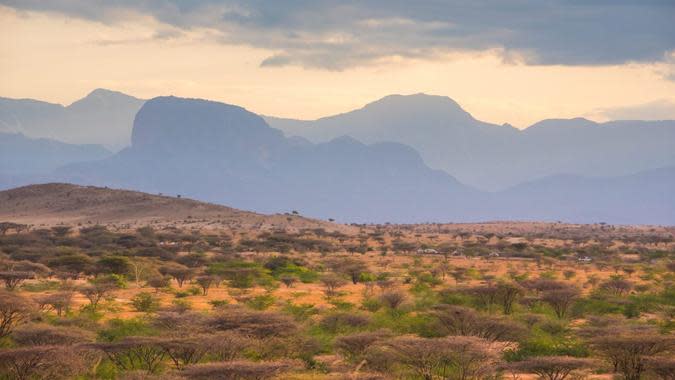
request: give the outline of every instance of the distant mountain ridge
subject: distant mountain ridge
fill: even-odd
[[[72,164],[57,170],[49,180],[135,189],[152,193],[182,194],[193,198],[263,213],[272,213],[296,210],[307,216],[349,222],[394,222],[399,223],[531,219],[552,221],[675,224],[674,200],[671,196],[675,169],[664,169],[660,174],[644,173],[625,177],[588,179],[577,176],[547,178],[525,184],[521,187],[495,193],[484,192],[464,185],[443,171],[430,169],[413,148],[397,143],[364,144],[350,137],[342,137],[316,144],[283,136],[278,130],[269,127],[262,118],[240,107],[205,100],[170,97],[159,97],[146,102],[135,119],[132,145],[112,157],[100,161]],[[640,190],[635,184],[650,182]]]
[[[283,130],[286,135],[303,137],[313,142],[323,142],[342,135],[347,135],[365,143],[372,143],[388,141],[403,143],[412,146],[431,167],[443,170],[456,177],[462,182],[486,190],[502,190],[520,183],[563,173],[569,173],[584,176],[622,176],[637,172],[675,165],[675,121],[617,121],[598,123],[581,118],[543,120],[521,131],[509,125],[496,125],[476,120],[449,97],[416,94],[388,96],[354,111],[310,121],[303,121],[265,117],[271,126]]]
[[[0,133],[0,189],[13,187],[22,184],[40,175],[45,175],[64,165],[84,161],[93,161],[109,157],[113,153],[98,145],[76,145],[64,143],[58,141],[42,138],[35,139],[29,138],[19,133]]]
[[[69,165],[56,172],[49,180],[135,189],[152,193],[160,192],[182,194],[193,198],[265,213],[299,210],[305,215],[339,220],[366,221],[376,213],[380,219],[402,220],[408,217],[423,221],[438,206],[429,200],[445,198],[444,203],[456,205],[452,214],[464,218],[469,210],[460,205],[475,193],[445,173],[429,169],[412,148],[396,143],[365,145],[351,138],[341,138],[317,145],[299,143],[294,139],[285,138],[281,132],[268,126],[262,118],[239,107],[204,100],[169,97],[158,97],[146,102],[136,118],[131,146],[103,161]],[[391,208],[392,204],[402,199],[411,199],[397,208]]]
[[[20,133],[28,137],[39,138],[47,138],[73,144],[100,144],[114,150],[120,149],[128,145],[134,116],[145,101],[119,92],[102,89],[96,89],[83,98],[67,106],[28,99],[20,99],[0,98],[0,132],[11,133]]]
[[[674,170],[675,140],[671,121],[655,122],[619,121],[599,124],[585,119],[544,120],[521,132],[509,125],[499,126],[477,121],[449,98],[421,95],[388,97],[351,113],[327,118],[323,126],[298,126],[310,132],[304,137],[286,137],[280,130],[271,128],[263,118],[240,107],[212,101],[165,96],[145,101],[135,116],[129,139],[132,144],[113,155],[99,147],[72,145],[14,134],[0,134],[0,141],[23,149],[5,149],[6,158],[0,164],[0,188],[39,182],[64,182],[139,190],[151,193],[181,194],[196,199],[264,213],[277,213],[297,210],[306,216],[349,222],[391,222],[400,223],[501,220],[537,220],[588,223],[675,224]],[[475,182],[503,190],[488,192],[464,184],[463,176]],[[450,164],[461,181],[429,162]],[[271,122],[284,125],[287,130],[297,122],[275,119]],[[94,95],[77,106],[87,108],[89,102],[97,103],[99,96]],[[30,102],[19,102],[23,108],[35,106]],[[332,139],[322,136],[326,131],[336,134]],[[39,109],[51,108],[40,103]]]

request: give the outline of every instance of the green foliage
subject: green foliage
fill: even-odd
[[[313,305],[309,304],[295,304],[289,301],[283,306],[282,311],[293,316],[296,320],[301,321],[307,320],[309,318],[314,315],[316,315],[320,312]]]
[[[217,262],[209,264],[206,270],[207,274],[219,276],[227,280],[230,287],[242,289],[250,288],[256,285],[266,286],[272,282],[273,278],[269,273],[270,271],[262,266],[258,263],[241,260],[231,260],[224,262]]]
[[[29,292],[37,292],[56,291],[60,289],[61,285],[62,284],[58,281],[45,280],[41,280],[33,283],[26,283],[21,286],[21,290]]]
[[[265,310],[269,308],[269,307],[273,305],[276,299],[272,294],[262,294],[264,295],[259,295],[252,298],[246,301],[245,304],[250,307],[256,310]]]
[[[99,332],[98,337],[100,341],[114,342],[130,336],[152,336],[157,334],[157,331],[151,327],[146,319],[142,318],[124,319],[116,318],[108,321],[103,329]]]
[[[530,331],[529,337],[525,341],[520,342],[517,349],[507,351],[504,356],[507,361],[518,361],[537,356],[555,356],[562,355],[578,357],[587,357],[590,353],[586,345],[581,341],[571,337],[558,334],[553,335],[544,331],[540,328],[535,328]]]
[[[469,305],[473,303],[473,298],[469,295],[464,292],[459,291],[454,289],[444,289],[438,293],[438,302],[442,304],[457,305]]]
[[[140,292],[132,298],[131,302],[135,310],[139,312],[151,312],[156,311],[159,307],[159,300],[152,294],[148,292]]]
[[[362,308],[366,310],[371,312],[375,312],[379,310],[383,306],[380,300],[376,298],[364,298],[362,302]]]
[[[333,298],[328,302],[332,305],[338,310],[347,311],[354,309],[355,305],[352,303],[341,300],[338,298]]]
[[[225,306],[229,304],[230,302],[227,300],[212,300],[208,303],[214,308],[220,308]]]

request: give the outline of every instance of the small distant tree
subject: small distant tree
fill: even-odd
[[[22,346],[66,346],[92,342],[95,338],[94,333],[71,326],[67,327],[60,327],[43,324],[27,324],[17,328],[12,334],[13,341]]]
[[[92,309],[95,311],[101,301],[108,296],[118,287],[116,282],[114,279],[106,277],[102,277],[90,281],[90,283],[79,288],[79,292],[89,300]]]
[[[140,292],[133,297],[131,301],[132,305],[136,311],[141,312],[151,312],[157,310],[159,307],[159,300],[154,296],[150,293],[146,292]]]
[[[219,279],[214,276],[210,275],[203,275],[198,277],[197,277],[195,281],[202,290],[202,295],[206,296],[211,286],[217,283]]]
[[[95,267],[96,273],[101,274],[107,275],[111,274],[124,275],[128,274],[132,268],[131,263],[127,257],[119,256],[105,256],[100,259],[96,262]]]
[[[590,339],[592,347],[608,360],[612,364],[614,371],[619,373],[627,380],[637,380],[641,379],[647,369],[646,358],[669,352],[675,348],[675,337],[668,335],[661,335],[656,333],[645,331],[633,331],[629,328],[623,327],[598,330],[595,334],[598,334]]]
[[[181,289],[185,281],[189,281],[194,275],[194,270],[184,265],[178,264],[174,264],[170,265],[166,265],[159,268],[160,274],[167,275],[175,279]]]
[[[41,310],[47,310],[51,309],[56,313],[59,318],[69,312],[72,304],[74,295],[72,291],[62,291],[55,293],[49,294],[37,297],[35,300]]]
[[[291,336],[296,333],[298,328],[293,319],[284,314],[266,311],[254,311],[240,307],[233,306],[220,308],[219,313],[212,316],[206,321],[207,331],[233,331],[245,335],[260,338],[283,337]]]
[[[643,358],[643,361],[646,365],[647,371],[658,379],[663,380],[671,380],[675,379],[675,358],[671,357],[662,357],[651,357]]]
[[[154,291],[158,294],[161,289],[168,288],[170,285],[170,278],[167,276],[162,276],[158,275],[152,277],[147,280],[147,285],[152,288],[156,290]]]
[[[601,284],[601,289],[607,292],[616,296],[622,296],[628,293],[633,289],[633,285],[630,281],[619,278],[613,278]]]
[[[0,279],[4,284],[5,288],[9,290],[14,290],[26,280],[34,278],[35,276],[34,272],[18,271],[2,271],[0,274]]]
[[[354,362],[363,360],[365,354],[368,348],[377,342],[379,342],[385,339],[391,338],[391,332],[384,330],[380,330],[381,331],[355,333],[355,334],[339,336],[335,341],[335,346],[339,352],[343,354],[347,359]]]
[[[569,311],[580,295],[579,290],[575,287],[564,287],[566,288],[554,289],[545,291],[541,299],[552,307],[557,317],[561,319],[566,317],[569,313]]]
[[[450,272],[451,278],[452,276],[456,283],[462,283],[466,280],[467,274],[467,269],[463,267],[456,267]]]
[[[436,307],[430,314],[437,319],[439,332],[449,335],[474,336],[482,338],[489,341],[515,341],[521,338],[525,333],[524,328],[515,322],[508,320],[479,314],[478,312],[471,308],[461,306],[447,305]]]
[[[56,238],[63,238],[70,234],[72,227],[70,226],[56,226],[51,228],[51,230],[53,234]]]
[[[297,278],[295,276],[289,275],[284,275],[282,276],[281,276],[280,280],[287,288],[291,288],[297,282]]]
[[[105,342],[91,344],[90,347],[98,350],[103,353],[118,369],[127,371],[128,370],[141,369],[150,373],[154,373],[158,372],[167,354],[160,344],[160,339],[148,337],[128,337],[118,341],[109,343]]]
[[[321,277],[321,281],[324,286],[324,291],[327,297],[334,297],[337,293],[337,289],[345,285],[346,285],[346,281],[341,277],[335,274],[327,274]]]
[[[79,375],[84,374],[88,368],[88,364],[86,361],[87,355],[83,355],[79,350],[71,347],[61,346],[32,346],[13,349],[0,350],[0,373],[6,374],[9,379],[25,380],[30,379],[50,380],[67,379],[75,378]]]
[[[438,378],[450,378],[450,374],[454,374],[452,378],[465,379],[487,378],[494,375],[499,358],[498,354],[488,342],[476,337],[456,336],[441,338],[423,338],[415,336],[401,336],[384,341],[371,349],[371,360],[389,360],[406,368],[422,379],[431,380]]]
[[[27,321],[32,313],[34,312],[34,304],[28,299],[4,290],[0,290],[0,338],[3,338],[9,335],[19,325]]]
[[[407,298],[406,294],[401,291],[395,290],[391,290],[385,292],[381,294],[379,298],[382,303],[392,310],[396,310],[405,302]]]
[[[522,361],[509,364],[508,368],[512,370],[527,373],[533,373],[538,375],[540,379],[547,380],[564,380],[570,377],[573,371],[594,367],[594,361],[589,359],[566,356],[545,356],[543,357],[535,357]]]

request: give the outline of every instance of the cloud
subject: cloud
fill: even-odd
[[[675,2],[668,0],[420,0],[413,1],[393,0],[279,0],[275,1],[253,0],[119,0],[114,2],[102,0],[0,0],[0,4],[23,10],[60,13],[68,16],[108,23],[123,21],[135,14],[151,16],[163,23],[184,30],[203,28],[214,31],[219,41],[273,50],[278,53],[262,61],[261,66],[295,65],[335,70],[372,63],[391,57],[433,58],[446,53],[496,51],[502,53],[505,62],[548,65],[597,65],[662,61],[675,49]]]
[[[664,99],[662,99],[642,104],[620,107],[607,108],[597,110],[595,113],[604,117],[610,120],[675,120],[675,101]]]

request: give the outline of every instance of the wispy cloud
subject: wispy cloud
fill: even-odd
[[[594,114],[610,120],[675,120],[675,101],[666,99],[661,99],[641,104],[618,107],[606,108],[596,110]]]

